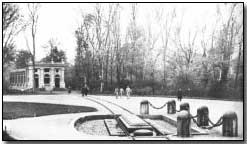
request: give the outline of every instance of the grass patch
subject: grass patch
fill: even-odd
[[[98,110],[92,107],[80,106],[67,105],[55,104],[38,103],[24,102],[3,102],[3,118],[4,120],[20,118],[29,117],[33,117],[49,115],[60,114],[76,113],[89,112],[94,112]]]
[[[15,139],[9,135],[6,131],[3,131],[2,134],[2,139],[5,141],[12,141],[17,140]]]

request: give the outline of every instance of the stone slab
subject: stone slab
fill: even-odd
[[[146,121],[150,124],[157,130],[161,133],[165,135],[171,134],[174,133],[164,127],[160,125],[153,120],[149,119],[146,119]]]
[[[125,114],[120,117],[124,120],[124,121],[128,123],[128,125],[133,126],[148,126],[148,124],[143,120],[137,116],[132,114]]]
[[[123,115],[119,117],[120,120],[123,124],[129,133],[131,133],[135,131],[136,130],[141,129],[145,129],[152,130],[152,127],[147,123],[143,120],[137,116],[135,115]]]
[[[110,135],[113,136],[125,136],[125,134],[123,130],[119,127],[118,128],[118,124],[116,120],[112,119],[105,119],[104,121]]]

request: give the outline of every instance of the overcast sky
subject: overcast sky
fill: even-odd
[[[74,34],[74,32],[80,23],[81,17],[81,12],[85,13],[89,13],[93,11],[95,4],[91,3],[92,4],[84,3],[79,4],[71,3],[42,3],[39,11],[39,15],[37,35],[36,53],[37,55],[36,60],[40,60],[42,58],[49,52],[42,47],[47,44],[48,40],[52,38],[57,40],[59,44],[58,48],[64,50],[66,54],[69,63],[74,63],[74,59],[76,46],[76,40]],[[195,29],[199,26],[206,25],[210,28],[215,22],[216,16],[216,3],[196,3],[192,4],[188,3],[184,4],[180,3],[174,4],[168,3],[156,4],[144,3],[142,4],[138,4],[137,21],[137,25],[145,27],[148,20],[147,17],[152,17],[154,13],[155,9],[159,8],[164,7],[164,9],[171,9],[176,7],[178,16],[184,15],[183,18],[183,26],[185,30],[191,30]],[[127,25],[129,24],[130,16],[130,4],[126,3],[121,3],[121,28],[122,38],[124,38]],[[26,31],[21,32],[16,39],[16,45],[17,49],[27,49],[25,37],[28,39],[30,47],[31,45],[31,33],[30,28],[27,28]],[[21,13],[24,17],[27,17],[27,4],[22,3],[17,5],[21,6],[20,7]],[[102,4],[106,6],[108,4]]]

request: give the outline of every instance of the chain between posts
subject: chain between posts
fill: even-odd
[[[149,104],[152,108],[156,109],[160,109],[164,108],[167,104],[167,101],[163,106],[159,107],[156,107],[152,104],[149,102]]]
[[[195,116],[190,115],[190,117],[197,126],[203,128],[204,129],[208,129],[209,130],[215,127],[217,127],[223,124],[223,120],[222,122],[223,118],[221,116],[219,119],[215,124],[209,119],[209,124],[210,122],[211,126],[199,126],[199,125],[196,120],[195,117],[196,119],[197,115]]]

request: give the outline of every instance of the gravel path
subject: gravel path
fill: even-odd
[[[78,130],[79,131],[80,131],[86,134],[99,136],[103,135],[105,136],[109,136],[109,134],[106,127],[104,123],[104,122],[103,118],[102,120],[93,120],[87,121],[83,123],[77,128]]]

